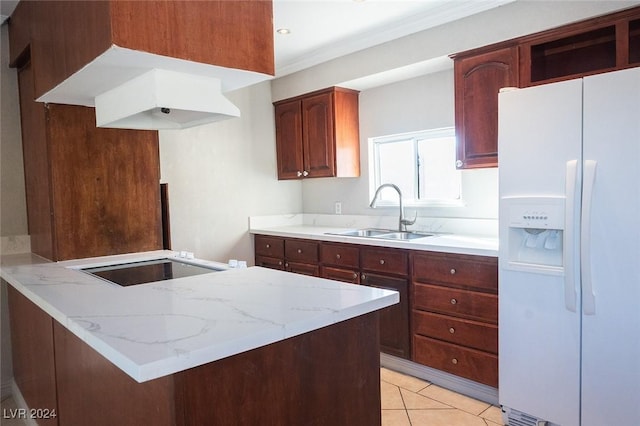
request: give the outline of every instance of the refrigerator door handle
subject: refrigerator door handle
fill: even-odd
[[[576,274],[577,270],[576,265],[576,257],[575,253],[576,249],[574,230],[575,229],[576,209],[578,202],[577,197],[579,196],[578,185],[578,160],[571,160],[566,163],[565,214],[564,245],[564,289],[565,305],[566,309],[573,312],[577,312],[577,305]]]
[[[595,315],[595,297],[592,278],[591,263],[591,221],[592,217],[591,213],[593,190],[595,182],[597,162],[593,160],[585,160],[584,169],[583,204],[582,208],[581,229],[581,238],[580,251],[582,261],[581,264],[581,274],[583,286],[583,311],[585,315]]]

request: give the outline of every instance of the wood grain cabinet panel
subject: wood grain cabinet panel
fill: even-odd
[[[159,149],[157,132],[96,128],[93,108],[52,104],[46,106],[33,100],[33,69],[30,61],[18,72],[28,219],[33,252],[52,261],[162,249],[162,227],[160,195]]]
[[[596,17],[472,50],[451,55],[454,61],[455,95],[455,123],[457,142],[457,167],[463,169],[481,167],[494,167],[498,165],[497,142],[498,91],[504,86],[525,87],[587,76],[593,74],[640,66],[640,7],[633,7],[622,11]]]
[[[496,324],[491,324],[434,313],[421,311],[415,311],[413,316],[415,333],[420,335],[431,336],[438,339],[492,353],[497,355],[498,351],[498,328]]]
[[[486,294],[477,292],[449,288],[440,286],[415,283],[414,289],[415,299],[414,308],[424,310],[438,312],[473,319],[483,320],[493,323],[497,323],[497,295]]]
[[[404,276],[408,275],[408,256],[407,252],[403,250],[374,247],[362,247],[361,254],[361,265],[363,270],[396,275]]]
[[[497,258],[474,256],[455,255],[434,253],[427,256],[415,256],[413,261],[414,275],[417,281],[425,280],[426,283],[444,283],[451,286],[458,286],[462,288],[473,289],[491,292],[497,292]]]
[[[343,267],[347,267],[359,269],[360,264],[359,257],[360,249],[354,245],[326,243],[322,242],[320,249],[320,253],[321,263],[324,265],[331,265]]]
[[[254,235],[255,264],[258,266],[315,276],[320,276],[319,257],[319,243],[315,241],[298,239],[291,239],[262,235]]]
[[[190,61],[274,75],[275,71],[273,42],[272,1],[231,1],[221,0],[199,1],[167,1],[163,0],[135,1],[110,0],[106,1],[66,1],[20,2],[14,14],[18,18],[11,21],[11,50],[12,66],[18,65],[18,59],[28,48],[33,58],[37,58],[35,92],[38,97],[55,87],[114,45],[124,48]]]
[[[496,355],[441,341],[418,335],[414,336],[415,356],[414,360],[422,364],[482,383],[495,387],[498,387],[498,359]]]
[[[255,250],[256,255],[265,256],[273,258],[277,258],[284,259],[284,239],[278,237],[274,237],[261,235],[256,235],[254,240]]]
[[[28,406],[33,409],[40,409],[55,413],[55,417],[37,419],[39,425],[46,426],[55,426],[59,424],[59,412],[57,400],[55,354],[53,328],[54,320],[46,313],[7,283],[9,313],[11,332],[11,346],[13,365],[13,375],[15,382]]]
[[[357,177],[360,173],[359,146],[358,91],[334,87],[300,96],[279,101],[274,103],[278,173],[278,179],[296,179],[318,177]]]
[[[413,252],[411,256],[412,274],[411,290],[413,361],[491,386],[497,386],[498,378],[498,310],[497,259],[489,257],[425,252]]]
[[[501,87],[518,86],[518,50],[516,46],[510,46],[502,49],[471,56],[455,56],[454,69],[455,89],[455,122],[457,142],[457,159],[456,166],[461,169],[484,167],[495,167],[498,163],[497,152],[498,144],[498,94]]]

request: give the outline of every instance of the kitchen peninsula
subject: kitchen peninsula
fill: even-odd
[[[50,350],[54,356],[37,366],[44,371],[51,369],[54,395],[27,395],[38,371],[21,384],[16,370],[16,385],[32,409],[55,409],[55,419],[36,419],[39,424],[77,425],[84,424],[224,425],[229,424],[328,424],[371,425],[380,423],[379,345],[377,310],[399,302],[396,292],[276,271],[258,267],[231,269],[214,261],[201,264],[219,271],[133,286],[121,287],[85,273],[84,268],[177,256],[173,251],[158,251],[52,263],[31,254],[2,256],[2,279],[8,282],[13,337],[14,362],[19,356],[38,357]],[[45,324],[42,340],[30,343],[22,331],[34,326],[36,322]],[[45,406],[48,396],[55,406]]]

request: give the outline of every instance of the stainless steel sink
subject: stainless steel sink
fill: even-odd
[[[430,234],[404,231],[403,232],[397,231],[398,232],[393,232],[376,236],[378,238],[394,240],[410,240],[432,236],[434,234]]]
[[[359,229],[355,230],[339,233],[334,233],[337,235],[349,236],[360,237],[374,237],[391,232],[393,232],[388,230],[372,229]]]
[[[394,240],[402,240],[404,241],[433,236],[433,234],[407,231],[399,231],[380,229],[358,229],[337,233],[327,233],[329,234],[345,236],[359,237]]]

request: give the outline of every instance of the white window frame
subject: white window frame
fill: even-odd
[[[451,127],[433,129],[369,138],[369,201],[373,197],[376,189],[383,183],[394,183],[392,182],[381,182],[379,170],[380,166],[379,159],[377,153],[377,146],[380,144],[412,140],[414,145],[414,153],[418,148],[418,141],[429,139],[433,139],[447,137],[451,137],[455,138],[455,129]],[[417,199],[418,194],[407,194],[403,193],[403,202],[405,206],[418,207],[461,207],[465,205],[463,198],[462,185],[462,176],[460,179],[460,195],[458,199],[425,199],[421,200]],[[392,201],[384,200],[378,200],[377,207],[391,207],[400,205],[397,199]],[[416,166],[414,177],[416,183],[418,178],[418,171]],[[417,188],[417,184],[413,186]]]

